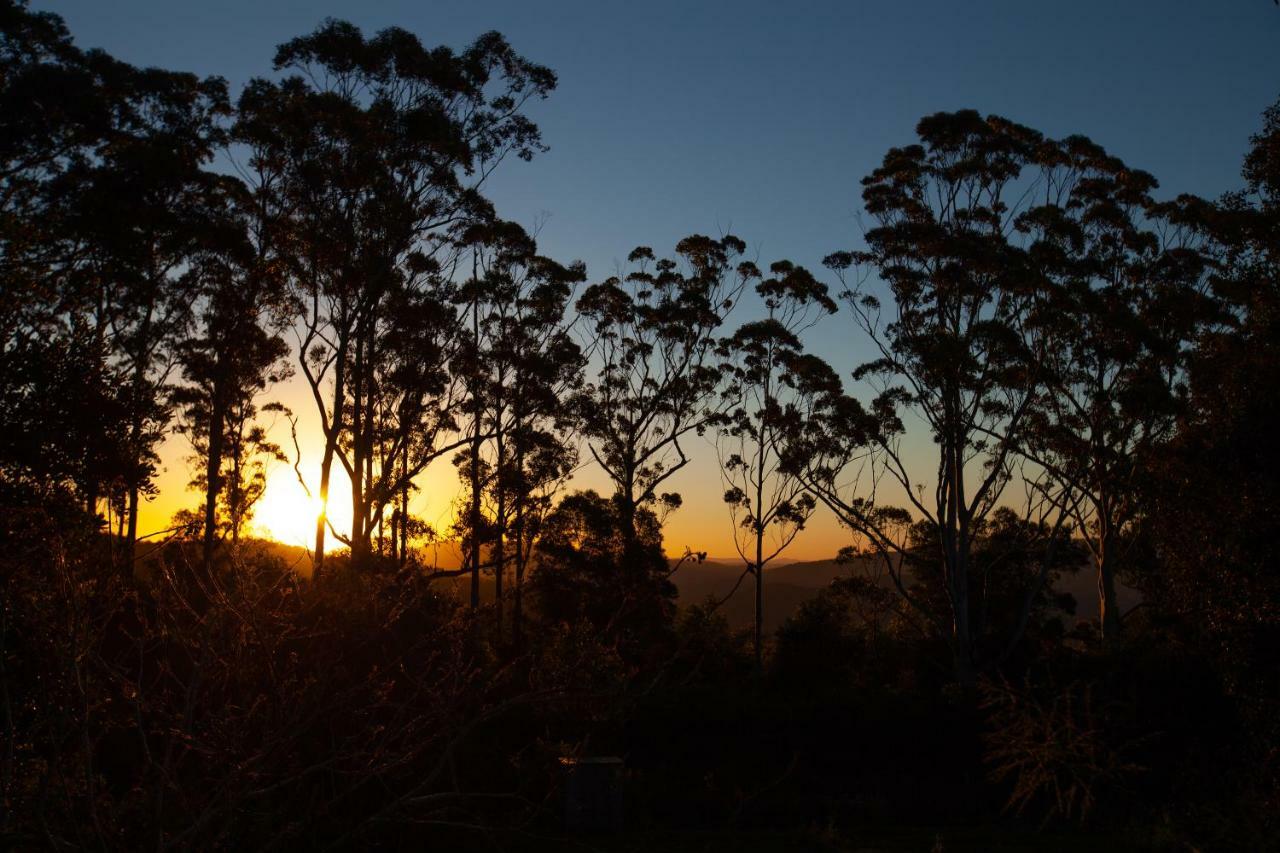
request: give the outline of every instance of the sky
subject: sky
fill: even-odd
[[[818,270],[826,253],[859,246],[859,183],[890,147],[914,142],[914,126],[923,115],[964,108],[999,114],[1053,136],[1085,134],[1130,164],[1156,175],[1163,198],[1186,192],[1213,197],[1238,186],[1241,160],[1267,106],[1280,99],[1280,8],[1268,0],[1076,2],[856,2],[506,2],[406,0],[225,0],[195,3],[184,0],[32,0],[32,8],[60,13],[81,47],[99,47],[128,62],[226,77],[234,92],[253,76],[270,75],[275,44],[310,31],[327,16],[349,20],[369,33],[390,25],[409,29],[428,44],[462,48],[482,32],[498,29],[525,56],[557,71],[560,86],[530,111],[551,150],[528,163],[507,163],[486,187],[500,215],[527,226],[541,221],[540,249],[556,259],[585,261],[591,282],[608,277],[636,244],[667,254],[688,233],[736,233],[764,264],[783,257]],[[720,556],[733,554],[731,532],[712,446],[697,446],[697,460],[671,483],[686,503],[667,523],[668,551],[688,546]],[[193,505],[181,438],[165,446],[160,498],[143,513],[142,532],[161,529],[178,505]],[[836,314],[811,331],[805,343],[847,375],[869,352],[848,318]],[[291,469],[273,470],[264,511],[278,527],[307,510]],[[825,513],[813,521],[787,554],[796,559],[827,559],[848,539]],[[448,471],[432,472],[417,509],[437,524],[448,517]],[[308,401],[294,385],[276,394],[305,418]],[[304,441],[303,472],[318,468],[318,451]],[[599,474],[585,471],[580,484],[603,488]]]

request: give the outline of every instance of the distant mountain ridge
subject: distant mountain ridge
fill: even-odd
[[[855,576],[859,563],[840,563],[834,560],[793,561],[766,567],[764,586],[765,630],[774,631],[794,614],[804,602],[811,599],[838,578]],[[745,577],[735,592],[733,587],[743,573],[744,564],[708,560],[701,564],[686,564],[678,569],[672,579],[678,588],[682,605],[698,604],[710,598],[719,600],[733,593],[719,608],[732,627],[751,625],[754,618],[754,585],[752,577]],[[1097,611],[1096,575],[1087,564],[1078,573],[1061,575],[1054,589],[1072,595],[1076,602],[1075,620],[1079,622],[1095,618]],[[1121,583],[1116,590],[1121,611],[1126,612],[1141,602],[1141,594]],[[878,583],[888,586],[892,581],[882,572],[876,572]]]
[[[744,576],[744,563],[735,557],[683,563],[670,578],[677,587],[680,606],[690,606],[710,600],[722,601],[719,611],[734,629],[751,625],[754,618],[754,582],[750,576]],[[771,632],[777,630],[807,601],[813,598],[837,578],[853,576],[858,563],[839,563],[833,560],[780,561],[765,568],[765,630]],[[1062,576],[1056,586],[1057,591],[1069,593],[1076,599],[1076,621],[1085,621],[1095,616],[1097,605],[1096,578],[1087,566],[1079,572]],[[268,540],[253,540],[250,544],[278,558],[305,577],[311,575],[308,549]],[[439,570],[456,570],[460,562],[460,553],[454,543],[443,543],[432,550]],[[1137,591],[1122,585],[1117,590],[1122,612],[1137,605],[1142,598]],[[469,577],[440,580],[460,597],[469,596]],[[493,576],[486,573],[481,580],[481,601],[492,601],[494,593]],[[672,557],[673,566],[679,558]]]

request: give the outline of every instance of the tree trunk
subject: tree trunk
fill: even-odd
[[[127,564],[132,570],[136,557],[136,546],[138,527],[139,499],[139,487],[136,481],[131,481],[128,487],[127,531],[125,539],[125,555]]]
[[[943,544],[949,572],[949,589],[953,610],[953,650],[956,681],[967,696],[971,695],[976,687],[976,675],[968,577],[970,537],[968,511],[966,500],[964,470],[964,437],[958,427],[960,406],[958,399],[953,399],[947,407],[951,410],[948,419],[953,426],[948,431],[946,453],[949,484],[948,504],[944,524],[945,535]]]
[[[132,405],[129,448],[132,455],[130,461],[133,467],[129,477],[128,490],[128,529],[125,547],[126,561],[132,570],[136,557],[142,453],[141,447],[144,416],[142,411],[143,401],[143,387],[146,382],[150,359],[150,336],[154,310],[154,283],[153,290],[147,306],[134,356],[131,398]]]
[[[628,462],[624,474],[625,480],[618,492],[620,501],[619,513],[623,536],[623,568],[628,570],[637,563],[636,556],[638,545],[638,535],[636,529],[636,516],[637,502],[634,495],[635,481],[633,466]]]
[[[342,424],[345,395],[345,361],[347,341],[343,340],[339,342],[336,358],[335,382],[333,394],[333,412],[329,430],[325,433],[325,445],[322,459],[319,497],[320,503],[320,510],[317,517],[313,563],[313,580],[317,579],[322,568],[325,554],[325,542],[329,494],[332,467]]]
[[[408,522],[409,489],[408,468],[408,441],[405,441],[403,452],[402,475],[400,493],[400,539],[398,557],[399,566],[403,568],[407,563],[408,548],[407,544],[409,527]]]
[[[366,450],[364,437],[370,428],[366,415],[364,399],[366,395],[364,325],[362,321],[357,328],[352,376],[351,439],[351,466],[350,488],[352,509],[350,527],[351,562],[353,566],[363,566],[367,553],[366,531],[364,527],[365,514],[363,480],[365,454]]]
[[[755,541],[756,549],[754,570],[755,578],[754,639],[755,666],[758,675],[763,672],[763,620],[764,610],[763,587],[763,544],[765,529],[763,521],[766,453],[766,426],[763,414],[756,425],[757,435],[757,450],[755,486]],[[766,386],[766,409],[770,405],[771,399]]]
[[[505,532],[506,492],[502,480],[504,461],[504,444],[501,423],[500,405],[498,415],[495,419],[496,449],[495,487],[497,494],[497,501],[495,511],[495,537],[493,545],[493,557],[495,577],[495,602],[497,637],[501,638],[504,626],[504,601],[503,603],[505,564],[504,539]]]
[[[480,456],[481,444],[480,433],[481,425],[478,408],[474,418],[473,433],[470,452],[470,478],[471,496],[470,519],[470,606],[473,611],[478,609],[480,602],[481,527],[481,495]]]
[[[205,572],[211,572],[216,541],[216,503],[222,487],[221,476],[225,415],[224,393],[220,387],[215,387],[211,402],[209,421],[207,425],[206,481],[205,496],[203,540],[203,560]]]
[[[481,497],[480,469],[482,412],[479,363],[480,353],[479,298],[478,293],[471,302],[473,357],[471,378],[474,384],[471,390],[474,407],[472,439],[470,449],[470,476],[471,496],[470,519],[470,560],[471,566],[470,589],[470,607],[473,612],[478,609],[480,600],[480,570],[481,550],[480,543]],[[473,263],[473,277],[475,272]]]
[[[327,436],[321,464],[321,474],[319,494],[320,508],[316,523],[315,544],[313,563],[313,580],[318,576],[322,568],[325,552],[325,541],[329,492],[332,466],[336,445],[336,436],[331,438]]]
[[[1097,569],[1097,584],[1099,596],[1099,611],[1101,635],[1104,646],[1113,644],[1121,638],[1120,612],[1115,587],[1115,561],[1110,553],[1113,536],[1113,531],[1103,509],[1099,515],[1100,531],[1096,555]]]
[[[523,541],[524,536],[523,529],[522,509],[517,508],[516,534],[516,545],[517,549],[514,570],[513,610],[512,616],[513,632],[513,642],[517,649],[522,645],[523,617],[522,597],[523,593],[523,582],[526,560],[526,553]]]
[[[755,578],[754,646],[755,662],[757,673],[763,672],[763,617],[764,613],[763,582],[763,562],[762,551],[763,535],[761,531],[757,531],[756,544],[756,560],[754,568]]]
[[[529,498],[527,484],[524,479],[524,454],[520,444],[517,444],[515,470],[523,485],[518,495],[515,510],[514,530],[515,554],[512,622],[513,626],[513,643],[518,650],[522,645],[523,615],[522,605],[523,579],[526,560],[524,512],[526,502]]]

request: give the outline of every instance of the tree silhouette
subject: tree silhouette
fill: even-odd
[[[977,669],[970,580],[973,544],[983,521],[998,504],[1008,482],[1021,427],[1037,387],[1021,324],[1035,280],[1024,251],[1009,240],[1026,186],[1018,181],[1042,139],[1038,133],[1003,119],[964,111],[924,117],[916,128],[922,144],[889,150],[881,167],[863,180],[865,208],[879,223],[866,233],[866,251],[834,253],[827,261],[847,285],[844,297],[858,326],[878,348],[881,357],[858,368],[852,378],[873,383],[878,393],[868,413],[850,399],[830,406],[826,423],[836,441],[822,449],[810,480],[817,494],[883,561],[906,599],[913,600],[899,576],[912,514],[928,524],[939,546],[948,604],[947,612],[925,614],[950,637],[955,676],[962,685],[973,686]],[[927,486],[903,446],[907,413],[924,421],[936,448],[936,467]],[[865,277],[849,276],[860,264],[877,273],[892,299],[887,313]],[[880,495],[882,478],[895,484],[909,509],[899,508]],[[851,491],[839,488],[841,471],[861,475]]]
[[[638,509],[657,501],[678,506],[679,496],[657,490],[690,461],[682,442],[688,435],[704,431],[712,415],[709,405],[722,378],[714,362],[716,333],[746,284],[760,274],[752,263],[732,264],[745,250],[745,244],[733,235],[718,240],[696,235],[681,240],[675,249],[680,260],[656,259],[650,248],[638,247],[628,256],[632,271],[588,287],[576,305],[594,341],[587,355],[597,370],[578,400],[583,433],[593,458],[614,483],[627,550],[636,544],[633,520]]]
[[[617,648],[623,659],[633,663],[654,659],[656,651],[670,640],[676,590],[669,578],[670,571],[662,549],[661,527],[655,514],[642,506],[628,519],[624,502],[587,491],[567,495],[545,519],[536,549],[536,568],[530,579],[530,594],[537,618],[546,628],[587,626],[605,643]]]
[[[284,44],[277,52],[275,67],[297,72],[280,83],[254,80],[240,102],[242,135],[254,149],[252,165],[282,222],[290,255],[290,274],[300,305],[298,344],[302,374],[312,390],[325,439],[318,491],[322,509],[316,528],[315,565],[323,564],[331,470],[336,459],[352,481],[353,528],[348,542],[357,561],[369,552],[372,532],[389,502],[439,453],[433,442],[418,441],[419,429],[435,436],[448,417],[434,401],[447,382],[443,367],[444,342],[434,341],[433,368],[416,377],[426,385],[389,411],[382,409],[379,376],[405,366],[403,358],[390,364],[381,342],[398,309],[433,315],[420,331],[419,350],[452,329],[447,310],[457,228],[492,215],[478,189],[509,153],[526,160],[541,148],[537,128],[520,112],[529,99],[545,96],[555,86],[554,74],[519,57],[497,33],[488,33],[459,55],[446,48],[426,49],[413,34],[392,27],[367,40],[355,26],[330,19],[312,34]],[[378,453],[384,418],[401,418],[393,430],[401,446],[394,452]],[[409,425],[401,419],[411,413],[432,423]]]
[[[416,849],[437,842],[561,846],[550,812],[610,773],[655,833],[766,834],[794,847],[866,821],[867,806],[905,831],[964,823],[972,833],[1012,830],[998,808],[1047,814],[1064,843],[1148,840],[1178,849],[1278,849],[1280,444],[1280,103],[1269,110],[1245,160],[1245,187],[1212,203],[1188,196],[1157,202],[1155,181],[1079,135],[1056,138],[971,110],[930,116],[864,180],[865,246],[827,258],[870,360],[844,378],[812,352],[814,324],[837,305],[815,276],[785,260],[760,273],[736,237],[686,237],[667,260],[639,247],[615,276],[585,288],[586,268],[542,255],[533,234],[501,218],[482,192],[500,163],[544,150],[526,109],[557,82],[491,32],[458,53],[393,28],[371,36],[333,19],[278,48],[273,79],[252,79],[232,112],[223,80],[131,66],[74,44],[59,17],[0,0],[0,848]],[[322,449],[313,579],[285,543],[243,541],[275,458],[269,415],[290,420],[302,486],[300,422],[267,392],[295,368],[315,410]],[[663,520],[682,500],[671,485],[712,430],[741,565],[686,574],[664,553]],[[824,589],[764,581],[764,573],[825,506],[854,535]],[[178,431],[194,448],[189,479],[203,499],[157,535],[137,530],[141,502],[157,489],[161,441]],[[418,545],[438,535],[411,507],[442,456],[455,463],[457,567],[436,565]],[[754,575],[754,618],[687,600]],[[1098,579],[1102,636],[1076,621],[1077,577],[1091,555]],[[329,522],[330,488],[347,475],[354,512],[349,533]],[[730,334],[723,324],[748,285],[762,310]],[[577,490],[576,473],[594,465],[611,482],[606,494]],[[764,656],[767,585],[770,621],[785,616],[773,655]],[[1142,595],[1119,629],[1121,581]],[[754,656],[730,617],[753,623]],[[479,607],[485,573],[492,572],[495,603]],[[351,554],[325,557],[334,538]]]
[[[283,458],[278,447],[267,440],[263,428],[255,423],[258,395],[269,385],[286,379],[288,349],[280,331],[286,317],[292,316],[280,270],[264,232],[268,225],[251,206],[255,200],[238,181],[229,180],[221,197],[214,198],[222,207],[210,221],[206,247],[191,265],[196,328],[178,345],[178,356],[186,383],[173,391],[172,400],[182,408],[181,428],[191,440],[204,469],[193,483],[205,491],[201,524],[205,570],[212,566],[214,546],[224,526],[236,542],[252,506],[266,485],[259,457]]]
[[[804,461],[788,457],[797,445],[789,440],[799,431],[817,395],[839,393],[839,381],[831,369],[815,357],[804,355],[800,336],[824,314],[837,309],[826,288],[805,269],[783,260],[770,266],[771,276],[754,285],[766,308],[765,319],[744,324],[720,346],[728,360],[725,369],[729,384],[724,394],[731,407],[716,419],[721,470],[727,487],[725,495],[735,530],[735,546],[750,575],[754,577],[755,597],[754,643],[757,669],[763,668],[764,568],[793,542],[817,504],[796,473]]]
[[[1280,379],[1280,154],[1280,106],[1269,109],[1244,161],[1245,190],[1228,194],[1208,212],[1205,224],[1217,248],[1217,262],[1209,280],[1222,313],[1198,338],[1187,369],[1189,390],[1186,408],[1180,411],[1175,434],[1145,459],[1147,480],[1143,482],[1143,534],[1154,555],[1139,581],[1144,594],[1160,611],[1175,618],[1179,634],[1210,653],[1228,690],[1237,701],[1264,778],[1277,780],[1277,682],[1274,661],[1280,636],[1280,578],[1276,571],[1280,493],[1280,461],[1273,436],[1280,416],[1273,390]]]
[[[482,544],[490,545],[489,567],[494,570],[497,625],[503,631],[505,583],[508,564],[514,565],[516,618],[519,622],[523,579],[536,519],[546,511],[549,495],[568,475],[575,459],[567,434],[572,414],[564,404],[582,380],[581,351],[569,333],[570,319],[565,316],[574,287],[586,277],[581,264],[566,267],[537,254],[534,240],[514,224],[500,223],[478,228],[473,233],[475,274],[455,294],[472,336],[462,339],[452,366],[463,390],[461,410],[470,420],[468,446],[456,459],[468,488],[465,513],[459,513],[459,533],[464,542],[471,581],[471,606],[478,607],[480,570],[484,567]],[[508,538],[514,536],[514,551],[508,552]]]
[[[66,444],[39,440],[47,460],[63,457],[40,476],[71,477],[90,513],[106,493],[109,508],[124,499],[121,532],[131,556],[141,495],[151,492],[155,446],[169,424],[164,394],[173,364],[174,347],[186,324],[183,272],[199,241],[213,179],[202,170],[221,138],[220,118],[227,110],[225,83],[152,69],[140,71],[98,52],[81,52],[72,45],[60,18],[4,3],[1,92],[5,125],[0,151],[3,173],[0,211],[6,375],[17,380],[4,395],[13,403],[46,391],[24,384],[21,377],[64,377],[72,394]]]
[[[85,260],[75,272],[84,320],[104,346],[110,380],[121,387],[125,409],[123,486],[127,499],[125,558],[131,564],[142,496],[154,493],[155,450],[172,417],[165,397],[176,363],[176,349],[190,322],[192,283],[189,265],[197,255],[210,220],[211,200],[218,179],[203,169],[224,137],[220,119],[229,111],[224,82],[215,78],[201,80],[192,75],[147,70],[130,73],[129,106],[136,119],[115,131],[97,159],[80,163],[64,176],[73,186],[68,225],[82,242]]]
[[[1134,539],[1132,527],[1138,518],[1138,478],[1147,458],[1171,435],[1179,403],[1185,342],[1192,339],[1200,312],[1197,290],[1205,262],[1192,244],[1196,230],[1180,224],[1178,205],[1157,206],[1150,195],[1156,180],[1146,173],[1130,169],[1085,138],[1075,137],[1039,149],[1047,170],[1047,202],[1024,214],[1018,226],[1033,240],[1030,250],[1037,272],[1048,282],[1043,303],[1029,320],[1042,340],[1036,351],[1044,388],[1034,403],[1021,449],[1056,481],[1077,530],[1084,537],[1097,570],[1102,637],[1110,640],[1120,635],[1120,616],[1116,595],[1116,573]]]

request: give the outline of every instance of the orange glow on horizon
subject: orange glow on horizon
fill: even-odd
[[[295,379],[278,388],[286,402],[302,413],[300,428],[303,474],[311,494],[300,484],[291,463],[275,463],[268,472],[267,486],[249,524],[249,534],[308,549],[314,547],[315,524],[319,511],[318,493],[320,448],[313,417],[299,398]],[[684,505],[668,517],[664,529],[665,551],[678,556],[687,546],[695,551],[707,551],[712,559],[737,561],[733,543],[734,529],[722,499],[723,486],[717,470],[714,450],[708,442],[671,484],[684,498]],[[163,468],[157,480],[159,495],[143,504],[140,530],[145,533],[167,529],[175,511],[193,506],[200,496],[190,489],[190,447],[174,436],[161,449]],[[455,502],[461,491],[456,472],[443,457],[419,477],[410,510],[447,539],[456,513]],[[849,543],[849,534],[826,509],[819,510],[783,557],[794,560],[831,559],[840,547]],[[329,512],[333,529],[344,535],[349,534],[351,518],[350,482],[342,466],[335,462],[332,474]],[[562,491],[562,495],[578,489],[593,489],[607,495],[612,485],[595,466],[586,466]],[[285,423],[275,423],[268,431],[283,446],[291,444]],[[327,550],[342,548],[331,532],[326,536]]]

